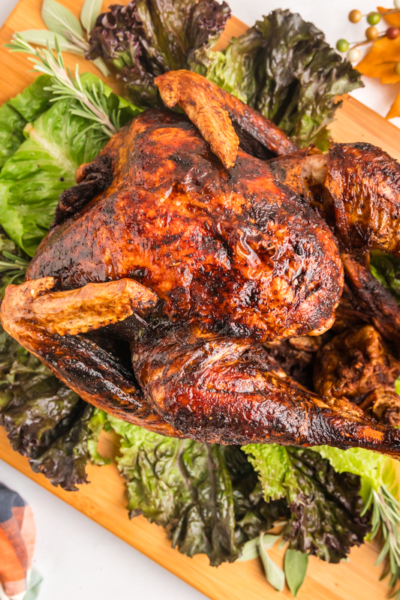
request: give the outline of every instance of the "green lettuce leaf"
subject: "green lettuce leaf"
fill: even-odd
[[[232,483],[233,497],[235,516],[235,535],[237,543],[243,546],[247,541],[256,539],[263,532],[267,531],[273,527],[276,522],[287,519],[290,515],[286,500],[265,501],[263,491],[257,473],[248,460],[245,454],[239,447],[233,446],[222,447]]]
[[[335,470],[339,473],[348,472],[358,475],[368,481],[370,486],[377,491],[384,482],[383,478],[388,460],[388,457],[360,448],[352,448],[347,450],[343,450],[325,445],[311,448],[314,452],[318,452],[323,458],[327,459]]]
[[[166,528],[173,547],[177,547],[179,551],[189,556],[201,553],[207,554],[211,564],[215,566],[225,561],[231,562],[239,556],[243,544],[260,533],[271,528],[275,520],[288,515],[284,503],[266,503],[258,484],[257,475],[239,448],[204,444],[193,441],[165,437],[108,416],[108,422],[116,433],[121,436],[120,448],[122,457],[116,459],[118,466],[126,482],[128,493],[128,508],[131,517],[143,514],[148,520]]]
[[[347,556],[352,546],[361,544],[370,530],[370,513],[363,514],[363,503],[360,495],[361,483],[360,477],[351,473],[337,473],[332,467],[329,462],[311,450],[289,447],[255,444],[243,448],[254,468],[259,474],[266,501],[283,498],[287,501],[290,516],[283,532],[284,539],[290,542],[291,549],[317,556],[323,560],[336,563]]]
[[[32,257],[51,224],[60,193],[75,184],[75,174],[78,167],[83,163],[92,161],[108,141],[106,136],[100,135],[90,127],[92,123],[87,119],[73,114],[72,109],[78,103],[74,100],[59,100],[33,123],[26,126],[25,133],[28,138],[4,165],[0,175],[0,223],[12,240],[30,256]],[[120,109],[120,126],[138,114],[137,109],[114,94],[93,75],[85,74],[81,79],[84,85],[99,84],[107,98],[110,110]]]
[[[352,448],[347,450],[343,450],[328,446],[312,447],[313,452],[318,452],[322,457],[328,460],[337,473],[352,473],[361,477],[362,485],[360,493],[365,506],[368,504],[372,496],[372,491],[378,492],[383,485],[395,496],[397,496],[398,490],[398,483],[394,464],[394,460],[384,455],[378,454],[368,450],[359,448]]]
[[[396,258],[395,256],[374,250],[370,254],[370,265],[371,271],[374,276],[384,287],[390,291],[398,303],[400,304],[400,259]]]
[[[200,48],[190,54],[190,69],[206,77],[228,92],[239,98],[243,102],[253,107],[256,106],[258,86],[256,76],[256,70],[257,58],[263,47],[263,40],[256,26],[249,28],[247,32],[238,38],[232,38],[224,51],[215,51],[205,48]]]
[[[24,140],[24,136],[23,131],[27,121],[15,110],[7,103],[0,106],[0,170],[8,158],[13,155]]]
[[[34,83],[27,87],[23,92],[0,107],[0,171],[8,158],[12,156],[25,139],[23,131],[27,122],[37,118],[50,107],[49,99],[52,93],[44,89],[49,85],[51,78],[45,74],[37,78]]]
[[[89,428],[91,433],[88,439],[88,451],[90,458],[90,463],[100,466],[111,464],[111,459],[105,458],[100,454],[97,447],[100,436],[103,430],[108,432],[111,431],[111,427],[108,421],[108,415],[103,411],[95,408],[89,422]]]
[[[260,112],[280,127],[302,147],[315,142],[322,150],[326,148],[329,138],[326,127],[333,119],[335,111],[340,105],[336,97],[363,85],[359,74],[347,60],[343,60],[325,41],[324,34],[312,24],[304,21],[301,16],[279,8],[260,20],[243,35],[231,41],[225,51],[217,52],[206,49],[198,49],[190,57],[190,68],[210,79]]]
[[[32,84],[27,87],[19,94],[15,97],[9,100],[8,104],[21,115],[26,122],[31,122],[35,120],[50,108],[53,95],[52,91],[47,89],[51,84],[52,78],[48,75],[39,75]]]
[[[286,447],[275,444],[255,444],[243,447],[243,451],[247,454],[250,462],[258,473],[263,491],[267,500],[277,500],[286,497],[290,503],[301,492],[295,470],[292,467],[290,455]]]
[[[32,125],[28,126],[27,132],[29,137],[5,164],[0,175],[0,223],[12,240],[26,252],[29,256],[33,256],[40,242],[51,224],[60,193],[75,184],[75,173],[79,165],[72,155],[73,139],[88,126],[85,120],[71,115],[70,101],[64,100],[58,102]],[[84,147],[91,135],[80,137],[80,155],[84,155]],[[90,153],[94,159],[95,154]],[[97,147],[95,152],[101,149]]]
[[[122,436],[120,448],[122,455],[117,461],[119,468],[125,479],[128,492],[128,507],[131,517],[142,514],[150,521],[166,527],[173,547],[177,547],[181,552],[190,556],[200,553],[206,553],[209,557],[212,565],[217,565],[226,560],[232,561],[239,556],[239,549],[234,536],[235,520],[231,481],[222,449],[218,446],[210,446],[193,441],[168,438],[131,425],[109,416],[109,421],[115,432]]]

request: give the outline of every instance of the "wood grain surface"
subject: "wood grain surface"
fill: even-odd
[[[275,592],[267,583],[258,559],[243,563],[225,564],[217,568],[209,567],[207,558],[203,555],[190,559],[172,549],[163,529],[149,523],[142,516],[129,521],[126,508],[125,487],[115,464],[103,467],[88,466],[90,484],[81,486],[78,492],[66,492],[53,486],[41,475],[34,474],[29,467],[28,460],[12,450],[3,428],[0,428],[0,458],[54,494],[199,590],[213,600],[254,600],[292,597],[287,587],[282,594]],[[360,548],[352,549],[349,562],[331,566],[311,556],[306,582],[298,595],[298,600],[382,600],[387,597],[387,583],[379,581],[382,567],[374,567],[378,548],[372,544],[365,544]],[[0,103],[17,94],[36,77],[25,54],[10,54],[2,45],[9,40],[14,32],[29,29],[39,29],[44,27],[40,14],[41,0],[20,0],[0,32]],[[400,134],[398,129],[368,108],[352,98],[346,97],[335,121],[331,126],[333,138],[339,142],[367,141],[382,147],[394,157],[400,160]],[[247,27],[237,19],[231,18],[219,44],[220,48],[233,36],[241,35]],[[67,66],[73,67],[79,62],[80,72],[89,71],[100,74],[92,64],[74,55],[65,54]],[[113,457],[117,451],[112,437],[102,434],[100,442],[100,450],[103,455]],[[83,0],[59,0],[78,15]],[[271,554],[273,559],[282,564],[283,551],[272,549]],[[115,80],[110,79],[106,81],[115,88]],[[103,2],[104,10],[110,2]]]

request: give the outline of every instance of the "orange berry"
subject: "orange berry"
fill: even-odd
[[[359,23],[362,18],[362,12],[356,9],[350,12],[348,17],[350,22],[355,23]]]
[[[374,41],[378,38],[379,34],[379,32],[377,28],[373,26],[371,26],[367,28],[365,32],[366,36],[369,41]]]

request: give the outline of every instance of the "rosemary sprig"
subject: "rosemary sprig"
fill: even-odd
[[[29,263],[29,261],[21,257],[15,255],[3,249],[2,253],[5,258],[9,259],[10,262],[0,261],[0,272],[9,270],[10,265],[13,269],[26,270]]]
[[[89,87],[83,85],[79,75],[78,65],[76,65],[75,73],[73,78],[70,68],[66,69],[64,61],[57,38],[55,40],[55,55],[49,46],[45,49],[35,48],[16,33],[13,39],[6,47],[13,52],[22,52],[32,54],[29,58],[34,64],[34,70],[50,75],[53,79],[53,83],[49,88],[54,94],[52,101],[67,99],[79,101],[80,107],[71,109],[72,114],[83,117],[93,122],[92,128],[100,129],[108,138],[113,135],[119,130],[119,111],[109,111],[106,98],[103,92],[102,83]]]
[[[6,260],[0,260],[0,273],[5,275],[1,275],[0,299],[2,296],[6,286],[13,283],[18,279],[17,283],[22,283],[22,282],[30,261],[2,249],[1,253]]]
[[[386,567],[381,580],[390,574],[389,586],[393,593],[388,597],[400,600],[400,590],[397,586],[400,580],[400,521],[399,502],[392,495],[386,486],[383,484],[378,492],[374,491],[373,497],[372,529],[368,539],[372,539],[380,533],[382,537],[382,549],[375,564],[378,565],[386,560]]]

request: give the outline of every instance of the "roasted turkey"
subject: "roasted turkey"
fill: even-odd
[[[159,76],[156,81],[167,109],[147,110],[118,132],[91,164],[81,166],[77,174],[77,185],[61,195],[53,226],[29,267],[25,284],[8,286],[1,310],[1,322],[7,331],[87,401],[127,421],[170,436],[188,437],[210,443],[241,444],[260,442],[310,446],[328,444],[344,448],[358,446],[400,456],[400,431],[379,423],[343,395],[313,393],[291,378],[267,348],[296,338],[303,349],[309,336],[320,336],[332,327],[345,284],[342,252],[363,252],[374,246],[398,253],[400,239],[394,224],[399,210],[399,166],[393,160],[380,176],[372,197],[364,193],[362,203],[370,202],[370,210],[352,210],[359,197],[356,186],[365,184],[363,167],[354,168],[380,151],[371,147],[335,146],[326,156],[312,149],[300,152],[277,126],[194,72],[178,71]],[[375,173],[380,173],[379,161],[374,162]]]

